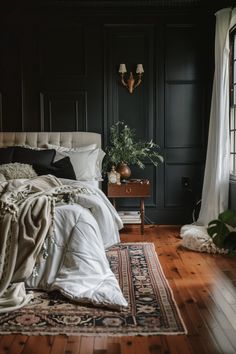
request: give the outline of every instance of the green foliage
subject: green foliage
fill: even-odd
[[[111,126],[110,131],[110,143],[105,150],[106,154],[103,167],[105,172],[109,166],[113,165],[117,166],[120,162],[124,162],[128,164],[137,165],[143,169],[145,166],[143,162],[145,159],[149,159],[156,167],[160,162],[163,162],[163,157],[158,153],[159,146],[152,141],[146,142],[137,142],[135,135],[135,129],[132,129],[123,122],[118,122]]]
[[[222,248],[224,248],[225,241],[230,232],[228,228],[224,222],[221,220],[217,219],[210,222],[207,229],[208,233],[212,238],[217,247]]]
[[[225,211],[219,215],[219,219],[223,222],[234,228],[236,227],[236,211],[230,210],[229,209]]]
[[[227,249],[231,255],[236,255],[236,233],[235,229],[236,225],[236,211],[231,210],[227,210],[221,213],[220,212],[218,219],[213,220],[209,222],[207,230],[209,235],[210,236],[217,247]]]

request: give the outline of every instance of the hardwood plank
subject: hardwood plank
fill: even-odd
[[[42,354],[40,353],[49,354],[51,351],[52,347],[50,342],[48,336],[29,336],[27,341],[26,342],[22,351],[22,354]]]
[[[167,336],[166,339],[170,354],[186,354],[193,353],[191,348],[188,342],[188,337],[182,335],[180,336]]]
[[[94,354],[95,354],[99,353],[98,354],[102,351],[106,351],[107,349],[108,342],[108,338],[104,336],[101,337],[95,337],[94,342]]]
[[[80,343],[81,337],[77,336],[70,336],[67,338],[67,342],[65,348],[65,354],[77,354],[79,353]]]
[[[148,353],[149,349],[149,337],[145,336],[141,337],[136,337],[134,342],[136,354],[139,353]]]
[[[107,344],[107,353],[112,354],[121,354],[121,347],[120,340],[118,338],[114,337],[110,337],[109,339],[108,337]]]
[[[136,351],[134,343],[135,343],[135,337],[121,337],[120,342],[120,353],[123,354],[137,354]]]
[[[79,354],[93,354],[94,346],[94,337],[91,336],[87,337],[83,336],[82,335],[80,345],[80,349]]]
[[[28,336],[20,335],[16,335],[9,349],[8,353],[11,354],[21,354],[23,350],[24,346],[28,339]]]
[[[11,346],[15,338],[15,335],[6,335],[4,336],[3,336],[1,341],[0,344],[0,354],[8,353]]]
[[[166,342],[163,342],[163,339],[160,337],[162,336],[151,336],[148,342],[149,352],[151,354],[169,354],[168,348]]]
[[[63,354],[65,353],[65,349],[67,342],[67,337],[62,335],[58,336],[55,336],[55,338],[52,344],[52,346],[50,354]]]

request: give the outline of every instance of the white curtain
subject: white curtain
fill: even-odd
[[[216,13],[215,51],[215,70],[212,97],[209,129],[207,153],[203,187],[201,208],[198,223],[205,225],[210,221],[217,218],[220,212],[228,208],[229,173],[229,158],[230,154],[229,145],[229,34],[231,15],[232,10],[228,8]]]
[[[236,9],[227,8],[221,10],[216,13],[215,48],[215,71],[213,85],[210,119],[207,152],[203,186],[201,208],[198,221],[195,225],[186,225],[181,228],[181,237],[197,237],[198,230],[202,241],[203,233],[207,239],[206,227],[211,220],[218,218],[219,213],[228,208],[228,202],[230,159],[229,115],[229,31],[236,23]],[[182,242],[186,243],[187,239]]]

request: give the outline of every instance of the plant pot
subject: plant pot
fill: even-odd
[[[121,180],[127,179],[129,178],[131,174],[131,170],[127,164],[123,162],[119,163],[116,169],[116,170],[120,175]]]

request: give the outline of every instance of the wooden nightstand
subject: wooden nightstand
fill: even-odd
[[[113,203],[114,207],[116,206],[115,202],[116,198],[140,198],[140,206],[141,228],[141,234],[144,234],[144,217],[145,211],[144,198],[149,197],[150,195],[150,184],[148,180],[140,180],[136,181],[129,181],[120,185],[116,184],[108,183],[107,188],[107,194],[108,198],[111,198]]]

